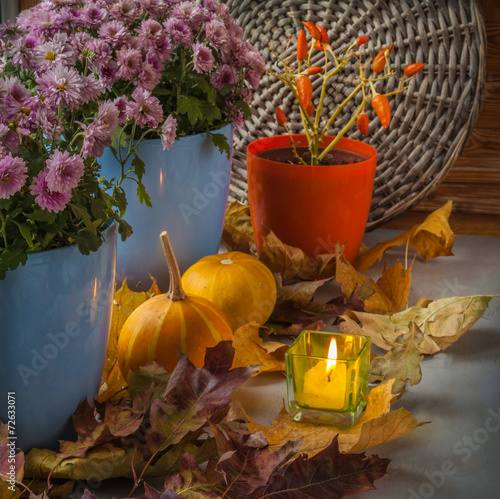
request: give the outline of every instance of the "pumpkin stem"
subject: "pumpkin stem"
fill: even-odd
[[[166,297],[173,301],[179,301],[185,298],[186,295],[182,287],[181,276],[178,265],[169,238],[167,231],[164,231],[160,234],[160,238],[163,250],[167,263],[169,271],[169,283],[170,281],[169,290]]]

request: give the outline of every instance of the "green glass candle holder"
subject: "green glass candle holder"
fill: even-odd
[[[366,336],[317,331],[304,330],[295,341],[285,354],[287,389],[287,409],[292,420],[349,427],[357,421],[366,405],[363,395],[367,394],[370,359],[370,338]]]

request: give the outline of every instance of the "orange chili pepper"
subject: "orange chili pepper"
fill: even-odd
[[[321,40],[321,34],[315,24],[311,22],[303,21],[302,24],[307,28],[311,35],[313,39],[317,40]]]
[[[391,111],[390,104],[386,96],[381,94],[378,94],[373,97],[371,102],[372,106],[376,113],[383,127],[387,129],[390,123],[391,119]]]
[[[308,74],[310,75],[314,75],[319,73],[324,70],[323,69],[322,67],[309,67],[307,70]]]
[[[409,77],[412,76],[417,73],[424,67],[424,63],[412,63],[414,64],[410,64],[404,68],[404,74]]]
[[[282,125],[287,121],[287,117],[279,106],[277,106],[275,112],[275,113],[277,124],[281,126]]]
[[[369,128],[369,120],[368,115],[364,113],[360,113],[357,118],[357,127],[361,134],[366,135],[368,134]]]
[[[310,80],[306,75],[303,75],[298,78],[296,83],[299,100],[301,107],[305,110],[307,109],[311,101],[312,95],[312,84]]]
[[[325,29],[321,26],[317,24],[315,25],[321,37],[319,41],[322,43],[328,43],[328,35]]]
[[[358,45],[362,45],[368,42],[369,41],[369,37],[367,36],[361,36],[356,39],[356,44]]]
[[[308,49],[308,45],[306,37],[304,30],[300,30],[297,40],[297,60],[302,61],[307,57]]]
[[[307,106],[306,112],[307,112],[309,116],[313,116],[312,115],[314,112],[314,106],[312,102],[310,102],[308,108]]]
[[[375,57],[372,64],[372,70],[376,73],[381,73],[384,68],[386,64],[387,60],[387,58],[392,50],[393,46],[393,44],[392,44],[386,48],[381,50]]]

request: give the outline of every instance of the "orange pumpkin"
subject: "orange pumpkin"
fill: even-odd
[[[260,260],[246,253],[236,251],[228,253],[206,256],[187,269],[182,278],[182,286],[188,293],[205,298],[216,305],[222,312],[227,319],[233,330],[252,321],[263,325],[270,316],[275,306],[277,293],[276,283],[273,274]]]
[[[177,350],[187,354],[190,361],[198,368],[203,367],[206,348],[215,346],[220,341],[233,339],[231,327],[220,310],[206,299],[195,296],[186,295],[182,287],[180,273],[166,232],[162,232],[161,238],[169,269],[170,279],[170,288],[168,293],[156,296],[146,301],[133,311],[124,324],[118,340],[117,354],[120,370],[126,379],[129,370],[133,371],[154,360],[171,373],[177,363]]]

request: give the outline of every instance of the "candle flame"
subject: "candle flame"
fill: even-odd
[[[327,364],[326,366],[327,372],[335,368],[336,364],[337,354],[337,347],[336,340],[332,339],[329,347]]]
[[[160,172],[159,183],[161,189],[163,186],[163,172],[161,168],[160,169]]]

